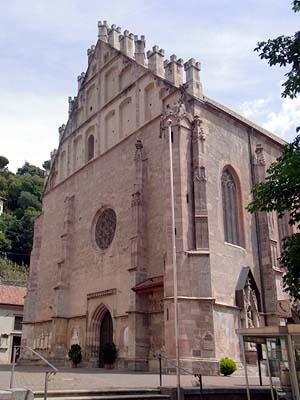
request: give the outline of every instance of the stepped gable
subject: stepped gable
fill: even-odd
[[[112,23],[110,27],[105,19],[104,21],[98,21],[98,39],[96,44],[90,46],[87,50],[88,65],[86,72],[82,72],[77,76],[78,88],[77,96],[69,96],[68,101],[69,105],[68,110],[68,120],[66,124],[62,124],[58,129],[59,133],[59,143],[58,150],[54,149],[50,155],[51,161],[51,165],[45,186],[45,192],[47,192],[48,186],[48,181],[51,175],[58,173],[52,170],[58,156],[60,145],[74,130],[73,115],[78,108],[81,101],[86,101],[85,97],[82,95],[83,89],[102,69],[107,67],[111,63],[120,55],[123,57],[125,65],[124,70],[132,63],[136,63],[145,73],[149,72],[155,75],[156,79],[160,79],[175,89],[182,87],[188,95],[196,99],[209,107],[227,114],[241,122],[258,131],[280,145],[285,144],[285,141],[281,139],[235,112],[204,95],[202,85],[200,78],[201,63],[192,58],[185,62],[174,54],[171,55],[169,59],[165,59],[165,50],[156,45],[152,46],[151,50],[146,51],[146,40],[144,35],[138,36],[125,29],[122,34],[122,28]],[[104,89],[96,87],[97,91]],[[185,80],[183,74],[183,69],[185,72]]]
[[[146,52],[146,40],[144,35],[139,36],[129,32],[127,29],[123,31],[114,24],[109,27],[107,21],[98,21],[98,39],[96,45],[91,45],[87,50],[88,63],[87,70],[79,74],[77,78],[78,87],[78,92],[76,96],[69,96],[68,101],[69,105],[68,110],[68,122],[62,125],[58,128],[60,144],[72,131],[71,127],[72,113],[78,106],[82,89],[100,70],[106,66],[116,57],[120,55],[130,63],[137,63],[142,68],[144,73],[150,72],[166,82],[167,84],[176,88],[183,84],[183,60],[179,58],[178,61],[176,55],[171,55],[170,59],[165,59],[165,51],[155,44],[152,48]],[[51,171],[60,150],[55,149],[51,153]],[[188,76],[194,76],[188,66],[186,72]],[[187,88],[195,83],[191,78],[187,84]],[[199,79],[199,74],[195,79]]]

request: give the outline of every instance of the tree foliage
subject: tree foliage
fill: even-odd
[[[43,174],[43,170],[27,162],[14,174],[7,170],[0,170],[0,196],[6,198],[4,212],[0,217],[0,256],[5,256],[11,260],[21,265],[29,265],[31,248],[32,250],[34,220],[41,211],[41,199],[44,183]]]
[[[17,173],[17,175],[22,175],[39,176],[37,177],[43,178],[44,176],[44,170],[43,170],[40,168],[29,163],[30,162],[25,161],[24,165],[20,168],[18,168]]]
[[[7,166],[9,162],[9,160],[5,157],[4,156],[0,156],[0,171],[3,171]]]
[[[282,154],[267,170],[267,176],[265,182],[257,184],[253,189],[254,199],[247,208],[251,213],[259,211],[277,211],[279,217],[283,216],[286,211],[290,215],[289,224],[295,226],[299,231],[300,227],[300,135],[298,135],[291,144],[284,146]],[[298,31],[292,36],[282,36],[263,42],[259,42],[254,51],[260,51],[260,57],[267,60],[270,66],[276,65],[283,66],[290,66],[291,69],[285,74],[286,80],[283,85],[284,89],[281,96],[285,97],[296,98],[300,91],[300,32]],[[285,291],[295,300],[300,300],[300,232],[283,239],[282,252],[280,261],[285,272],[283,278],[283,283]],[[294,0],[292,4],[295,12],[300,11],[300,1]]]
[[[253,191],[254,195],[254,201],[248,205],[248,211],[252,212],[261,211],[277,211],[279,217],[282,217],[287,210],[290,215],[290,225],[296,225],[300,229],[300,135],[298,135],[292,143],[284,146],[282,155],[267,169],[267,176],[264,182],[259,183],[255,186]]]
[[[282,155],[271,165],[267,171],[267,176],[265,181],[256,185],[253,190],[254,200],[248,205],[247,209],[252,213],[258,211],[277,211],[279,217],[282,217],[286,211],[289,213],[289,224],[294,225],[300,230],[300,135],[298,135],[292,143],[284,146]],[[290,237],[284,239],[282,247],[281,263],[286,271],[283,277],[283,282],[284,288],[295,300],[300,300],[300,234],[296,233]]]
[[[300,76],[299,72],[300,66],[300,31],[298,31],[292,36],[287,36],[283,35],[276,38],[261,42],[259,42],[254,50],[260,52],[259,55],[261,59],[267,60],[270,66],[278,65],[280,66],[289,67],[290,69],[285,75],[287,79],[283,84],[284,89],[282,93],[282,97],[286,97],[295,98],[300,91]],[[300,11],[300,1],[294,0],[293,3],[293,10],[296,12]]]
[[[19,282],[23,282],[25,283],[28,277],[28,269],[23,265],[19,265],[5,258],[0,257],[0,275],[2,279],[12,281]]]
[[[42,166],[43,166],[43,167],[46,171],[50,170],[51,162],[50,160],[45,160]]]

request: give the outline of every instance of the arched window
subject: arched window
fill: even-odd
[[[242,226],[240,205],[239,196],[239,188],[237,182],[228,168],[225,168],[221,177],[222,193],[223,217],[225,241],[237,245],[242,245]]]
[[[94,136],[92,135],[91,134],[88,138],[88,144],[87,142],[88,147],[87,156],[87,161],[91,160],[94,156]]]

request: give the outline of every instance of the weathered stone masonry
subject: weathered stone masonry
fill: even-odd
[[[117,367],[139,370],[155,370],[158,366],[154,353],[162,351],[166,360],[164,366],[171,370],[175,358],[170,180],[170,171],[166,122],[171,119],[174,176],[179,322],[179,340],[181,364],[195,372],[217,373],[219,359],[225,355],[240,361],[239,343],[235,330],[242,326],[276,324],[280,321],[276,311],[276,300],[284,297],[280,285],[281,273],[276,264],[276,255],[280,255],[280,238],[277,216],[259,213],[256,217],[247,213],[244,208],[251,200],[252,183],[265,179],[266,167],[280,154],[283,141],[204,95],[200,78],[200,63],[192,59],[185,63],[173,54],[168,61],[164,59],[164,50],[156,46],[145,54],[145,36],[138,37],[113,25],[109,28],[105,21],[98,24],[99,32],[97,43],[88,49],[88,69],[78,76],[78,95],[69,98],[69,120],[59,128],[59,148],[51,153],[51,165],[45,188],[42,213],[36,222],[27,298],[25,306],[23,343],[37,349],[58,364],[67,363],[66,354],[71,344],[78,343],[83,347],[83,365],[102,365],[99,357],[104,341],[114,341],[118,349]],[[30,355],[23,351],[22,362],[30,362]]]

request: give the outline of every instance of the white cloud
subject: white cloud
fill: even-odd
[[[273,111],[274,107],[271,97],[267,98],[261,98],[241,103],[238,108],[239,112],[247,118],[262,125],[266,129],[274,133],[288,141],[292,141],[296,134],[296,127],[300,125],[300,98],[292,99],[287,98],[282,100],[278,111]]]
[[[295,99],[284,99],[280,110],[278,113],[270,112],[266,121],[263,126],[267,129],[278,134],[289,142],[295,137],[296,133],[295,131],[296,127],[300,125],[300,98]]]
[[[29,93],[10,93],[6,94],[2,93],[0,100],[0,110],[1,130],[0,132],[1,154],[7,157],[10,161],[9,168],[14,172],[26,160],[35,165],[41,166],[44,160],[49,159],[50,150],[58,146],[58,126],[66,122],[67,116],[67,100],[61,95],[51,95],[43,94],[40,96]]]
[[[239,112],[244,116],[250,120],[262,120],[266,115],[266,110],[270,110],[271,103],[271,99],[269,96],[268,98],[264,98],[256,99],[252,101],[246,101],[242,103],[238,106]]]

